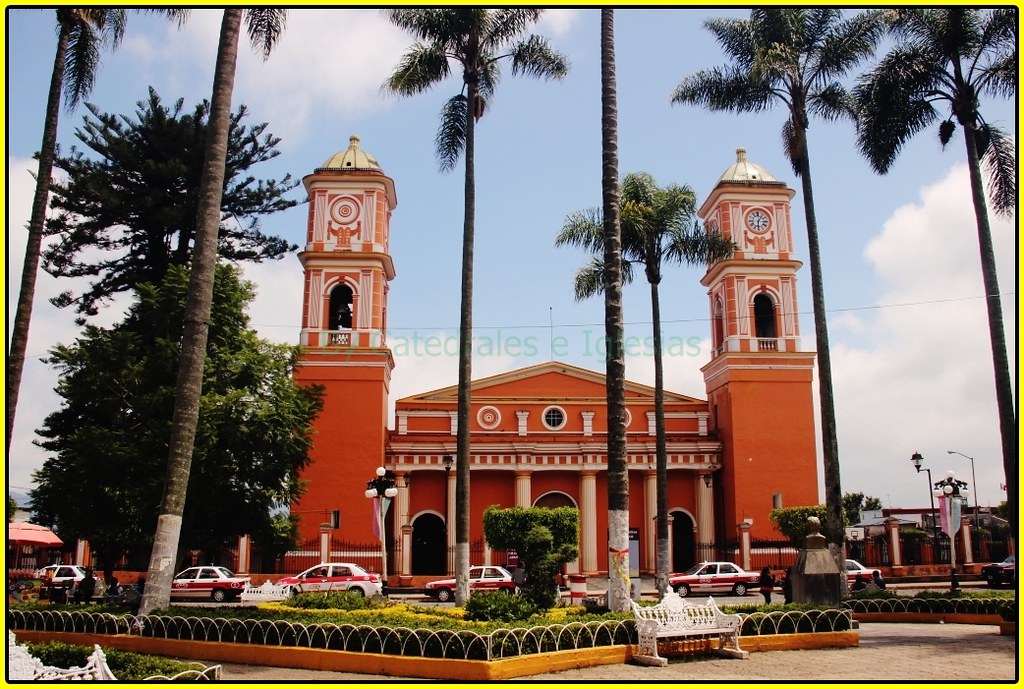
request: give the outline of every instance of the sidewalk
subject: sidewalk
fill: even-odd
[[[553,681],[588,682],[604,680],[618,682],[695,680],[749,682],[814,680],[842,683],[860,683],[866,680],[890,682],[913,681],[930,683],[1014,681],[1018,679],[1016,663],[1017,651],[1015,636],[999,636],[997,627],[989,625],[873,623],[860,625],[860,646],[856,648],[751,653],[748,661],[714,658],[676,661],[663,668],[642,667],[630,664],[593,667],[525,677],[523,681]],[[374,682],[417,679],[285,668],[223,664],[222,681],[293,682]]]

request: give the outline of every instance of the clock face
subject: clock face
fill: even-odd
[[[746,218],[746,223],[750,229],[756,232],[763,232],[767,230],[769,225],[769,217],[763,212],[759,210],[756,210],[749,213]]]

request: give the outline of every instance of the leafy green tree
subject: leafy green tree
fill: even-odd
[[[127,10],[95,7],[60,7],[56,9],[57,43],[49,87],[40,152],[18,299],[7,358],[6,399],[6,448],[9,455],[27,345],[47,207],[54,160],[62,91],[69,111],[73,110],[92,90],[100,60],[100,51],[105,43],[115,48],[124,36]],[[180,20],[188,11],[181,9],[156,10]]]
[[[17,501],[9,495],[7,497],[7,521],[8,523],[12,522],[14,516],[18,508]]]
[[[200,405],[204,364],[206,356],[217,255],[217,242],[231,122],[231,106],[239,40],[244,16],[248,36],[266,60],[283,31],[286,15],[286,10],[265,8],[249,9],[230,7],[224,10],[215,65],[206,149],[199,192],[195,242],[176,388],[171,437],[169,444],[164,496],[161,502],[145,591],[140,607],[140,614],[147,614],[155,608],[168,606],[173,570],[169,565],[178,547],[195,440],[200,417]]]
[[[206,101],[184,112],[182,99],[168,107],[151,87],[147,99],[139,102],[134,118],[101,112],[95,105],[87,104],[90,114],[75,134],[92,156],[73,147],[69,156],[58,156],[54,165],[67,173],[67,181],[52,184],[54,216],[47,223],[48,233],[60,238],[44,251],[44,268],[56,277],[99,277],[81,296],[66,292],[52,301],[59,306],[75,305],[80,314],[95,315],[102,302],[143,282],[160,284],[169,266],[189,264],[196,231],[196,213],[210,107]],[[298,184],[289,175],[280,180],[256,180],[250,169],[279,155],[277,138],[265,132],[267,124],[245,126],[246,109],[243,105],[231,116],[228,143],[227,168],[222,201],[218,243],[219,256],[232,261],[259,261],[278,258],[297,248],[280,238],[261,233],[258,218],[297,205],[284,196]]]
[[[773,509],[769,514],[769,518],[774,524],[775,529],[787,537],[796,548],[805,548],[806,538],[810,531],[808,525],[808,518],[817,517],[823,525],[827,514],[827,509],[825,505],[815,505]]]
[[[1016,525],[1019,506],[1018,449],[1018,420],[1006,342],[1002,308],[982,168],[987,172],[989,202],[997,214],[1011,218],[1016,210],[1016,148],[1010,135],[986,121],[981,112],[981,97],[1016,98],[1018,78],[1018,8],[987,10],[954,7],[937,9],[901,9],[886,11],[896,46],[871,70],[859,80],[854,92],[859,112],[857,145],[877,173],[886,174],[904,145],[912,136],[938,123],[939,140],[943,146],[950,142],[958,126],[963,129],[986,301],[995,382],[1003,464],[1011,524]],[[939,112],[939,106],[948,106],[948,116]]]
[[[846,524],[857,524],[860,520],[861,511],[879,510],[882,509],[882,504],[880,499],[876,497],[865,496],[862,492],[855,493],[845,493],[842,497],[844,518]]]
[[[617,116],[617,88],[615,68],[614,9],[602,9],[600,27],[603,252],[605,317],[607,425],[607,483],[609,519],[609,609],[614,612],[628,612],[630,608],[629,580],[625,565],[629,544],[629,485],[626,442],[625,371],[622,299],[623,270],[618,159]]]
[[[878,13],[866,12],[844,20],[839,9],[792,9],[768,8],[752,10],[749,19],[711,19],[704,23],[732,61],[726,65],[692,74],[681,82],[672,95],[672,102],[700,105],[714,111],[761,112],[780,102],[789,113],[782,129],[783,147],[796,175],[800,177],[807,230],[819,382],[825,490],[828,518],[823,520],[825,537],[833,544],[844,543],[840,471],[830,353],[818,230],[814,203],[807,132],[811,113],[830,121],[843,117],[854,118],[853,102],[839,79],[872,54],[884,28]]]
[[[696,196],[690,186],[671,184],[661,189],[649,173],[628,173],[621,183],[621,227],[623,282],[632,282],[634,264],[641,265],[650,288],[653,335],[653,356],[655,367],[655,400],[657,512],[656,522],[657,536],[656,582],[660,597],[668,590],[669,556],[667,451],[664,412],[664,373],[661,334],[661,318],[659,288],[664,263],[708,264],[729,258],[734,250],[734,244],[716,231],[703,231],[697,226],[695,208]],[[584,248],[596,255],[603,253],[603,219],[597,208],[570,214],[556,240],[556,246],[570,245]],[[578,301],[603,292],[604,264],[596,257],[575,274],[575,293]]]
[[[110,568],[127,549],[145,552],[153,540],[153,516],[161,501],[166,449],[170,436],[180,338],[184,326],[188,273],[185,267],[170,267],[162,286],[143,284],[136,287],[136,299],[123,322],[108,329],[88,326],[73,344],[54,347],[47,362],[59,371],[60,408],[45,418],[38,443],[51,454],[33,477],[35,488],[30,492],[31,510],[47,524],[55,524],[66,539],[87,538],[103,567]],[[321,408],[320,391],[298,386],[291,376],[296,348],[264,342],[249,328],[245,308],[255,295],[251,284],[240,280],[236,267],[219,267],[211,319],[210,354],[206,362],[201,403],[203,413],[195,444],[195,467],[191,475],[182,529],[182,547],[214,551],[236,536],[249,533],[262,545],[278,548],[282,526],[272,511],[290,503],[300,493],[299,472],[307,464],[313,419]]]
[[[385,91],[403,96],[417,95],[448,79],[454,65],[462,75],[461,91],[445,103],[435,142],[437,155],[442,171],[451,171],[464,153],[465,165],[464,207],[456,455],[456,602],[464,606],[469,594],[469,515],[473,267],[475,236],[475,125],[492,99],[500,76],[500,60],[510,58],[512,74],[561,79],[568,71],[568,59],[550,48],[546,39],[533,35],[521,38],[528,26],[539,20],[542,9],[486,9],[471,7],[441,9],[393,9],[384,11],[390,22],[414,35],[418,40],[402,58],[400,64],[384,84]]]
[[[522,595],[540,608],[549,608],[554,606],[557,600],[557,576],[561,565],[578,557],[579,514],[577,508],[501,508],[495,505],[484,510],[483,521],[485,538],[492,549],[514,549],[525,564],[525,579]]]

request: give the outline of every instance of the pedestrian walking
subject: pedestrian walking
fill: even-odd
[[[759,583],[760,591],[764,597],[765,604],[771,604],[771,594],[775,584],[775,582],[769,568],[766,566],[762,568],[759,579]]]

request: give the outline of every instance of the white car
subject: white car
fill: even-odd
[[[34,573],[35,577],[43,580],[54,586],[68,587],[75,583],[84,579],[86,575],[85,568],[77,565],[49,565],[38,570]]]
[[[518,588],[514,581],[511,573],[503,567],[497,566],[471,566],[469,573],[469,591],[475,592],[503,591],[507,593],[515,593]],[[453,599],[456,583],[455,578],[447,578],[428,582],[425,587],[425,594],[440,602],[447,602]]]
[[[861,576],[864,582],[870,585],[874,580],[874,575],[878,574],[878,581],[882,581],[880,570],[867,568],[856,560],[846,558],[845,563],[849,585],[853,585],[856,580],[857,576]]]
[[[736,596],[744,596],[749,591],[758,589],[759,573],[745,571],[733,562],[701,562],[683,573],[669,575],[669,584],[682,598],[691,594],[731,593]]]
[[[322,563],[306,570],[297,575],[280,578],[276,583],[294,593],[337,591],[348,591],[366,597],[382,594],[382,584],[380,576],[375,573],[369,573],[357,564],[343,563]]]
[[[171,599],[211,599],[215,602],[222,602],[236,599],[250,584],[249,577],[237,576],[231,571],[224,567],[218,566],[199,566],[189,568],[176,575],[172,581],[172,587],[170,593]]]

